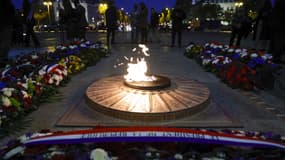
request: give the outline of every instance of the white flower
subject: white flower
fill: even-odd
[[[62,72],[63,75],[66,76],[67,76],[68,73],[66,69],[65,68]]]
[[[147,152],[145,155],[147,156],[145,157],[151,157],[152,156],[151,152]]]
[[[90,45],[92,43],[90,41],[86,41],[85,43],[86,45]]]
[[[191,44],[184,49],[187,51],[191,50],[191,48],[195,45]]]
[[[230,53],[234,52],[234,49],[230,48],[231,49],[228,49],[229,54]]]
[[[28,89],[28,85],[29,84],[25,83],[18,82],[17,84],[23,87],[23,88]]]
[[[63,46],[62,45],[61,50],[64,50],[68,48],[64,46]]]
[[[229,45],[224,45],[223,47],[226,49],[230,48],[229,47]]]
[[[244,48],[240,51],[243,52],[247,52],[247,49]]]
[[[223,64],[228,64],[232,62],[232,60],[230,58],[226,57],[225,56],[225,61],[224,59]]]
[[[212,64],[217,64],[219,61],[218,57],[217,60],[216,58],[213,62],[212,60]]]
[[[63,78],[59,75],[55,75],[50,79],[53,79],[55,81],[55,85],[57,85],[57,87],[60,83],[62,79]]]
[[[2,91],[5,96],[9,97],[13,94],[11,93],[16,89],[12,88],[3,88]]]
[[[240,54],[241,58],[242,58],[248,55],[248,53],[247,52],[243,52],[241,53]]]
[[[176,153],[174,156],[175,159],[178,160],[183,160],[183,155]]]
[[[211,61],[211,59],[203,59],[202,64],[205,65],[209,64]]]
[[[265,60],[270,59],[272,59],[272,55],[270,54],[265,54],[261,57]]]
[[[57,73],[59,75],[63,74],[62,73],[62,71],[58,68],[55,69],[55,73]]]
[[[90,159],[93,160],[111,160],[111,157],[110,159],[107,153],[104,149],[99,148],[95,148],[97,149],[92,150],[90,154]]]
[[[37,59],[38,57],[38,55],[31,55],[32,60],[33,59]]]
[[[69,47],[70,49],[74,49],[77,48],[77,45],[70,45]]]
[[[2,96],[2,100],[3,106],[9,107],[10,105],[11,107],[11,102],[8,97],[4,96]]]
[[[236,48],[235,53],[239,53],[243,50],[240,49],[237,49]]]
[[[26,135],[23,135],[19,137],[16,139],[20,140],[21,143],[25,143],[26,141],[30,139],[31,138]]]
[[[59,45],[54,48],[58,49],[61,49],[62,47],[63,46]]]
[[[48,66],[49,65],[46,65],[41,68],[43,69],[40,69],[38,73],[40,74],[38,75],[42,75],[46,74],[46,70]]]
[[[25,91],[21,90],[22,95],[23,93],[24,98],[30,98],[30,95]]]
[[[82,43],[81,45],[80,43],[80,47],[84,47],[83,48],[87,47],[86,44]]]
[[[49,84],[53,84],[53,79],[51,78],[49,78],[48,82]]]
[[[251,58],[255,58],[259,56],[255,53],[254,53],[250,55]]]

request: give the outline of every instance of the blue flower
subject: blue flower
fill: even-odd
[[[235,61],[236,60],[240,58],[240,57],[239,53],[234,53],[232,57]]]
[[[256,65],[255,61],[254,60],[250,60],[248,63],[248,66],[252,69],[254,69]]]
[[[264,59],[260,57],[257,57],[253,59],[256,63],[257,64],[261,65],[265,64],[265,60]]]
[[[0,90],[1,90],[6,87],[6,83],[2,82],[0,82]]]

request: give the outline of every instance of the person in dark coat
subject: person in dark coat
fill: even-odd
[[[68,41],[73,41],[76,37],[77,30],[76,26],[78,22],[78,15],[76,15],[76,13],[75,9],[73,9],[71,4],[69,0],[62,0],[63,8],[61,8],[59,14],[60,12],[60,23],[62,27],[66,32],[66,37]]]
[[[139,12],[138,9],[138,5],[136,4],[134,4],[133,11],[132,10],[130,18],[131,22],[131,42],[133,43],[137,43],[138,39],[138,35],[139,33],[137,29],[138,28],[137,21]]]
[[[171,15],[172,23],[172,36],[171,47],[174,47],[175,43],[176,34],[178,34],[178,46],[181,47],[182,33],[183,27],[183,23],[182,23],[183,21],[186,17],[186,15],[184,11],[182,10],[181,5],[182,4],[176,4],[175,8],[173,10]]]
[[[272,38],[272,47],[273,61],[277,63],[284,63],[281,58],[285,53],[285,25],[283,21],[285,18],[285,1],[283,0],[275,0],[275,4],[272,11],[272,15],[271,17],[272,23],[271,21],[273,37]]]
[[[24,43],[24,36],[23,38],[24,26],[23,17],[20,15],[22,14],[20,10],[18,8],[15,13],[15,16],[13,24],[13,29],[12,44],[18,46],[22,46]]]
[[[248,19],[247,18],[246,11],[242,6],[241,8],[237,8],[235,13],[234,13],[231,25],[232,30],[229,44],[230,46],[234,45],[234,41],[236,40],[235,46],[240,46],[241,40],[243,36],[244,36],[246,31],[244,23],[245,24],[247,24]]]
[[[35,20],[33,16],[34,14],[34,12],[29,1],[30,0],[24,0],[23,3],[23,12],[25,23],[26,32],[25,41],[25,46],[28,47],[30,46],[30,39],[31,37],[35,47],[39,47],[40,45],[40,43],[34,31]]]
[[[256,41],[257,41],[256,45],[256,49],[260,49],[263,50],[268,51],[269,47],[269,42],[271,38],[272,31],[270,19],[272,12],[272,8],[271,4],[269,0],[266,0],[262,7],[258,13],[258,17],[257,15],[255,26],[256,25],[253,36],[254,35],[256,35]]]
[[[84,7],[79,3],[79,0],[74,0],[75,10],[77,17],[78,17],[76,25],[76,33],[77,33],[76,37],[80,39],[85,39],[86,29],[86,28],[88,25],[86,18],[85,13],[86,12]]]
[[[117,27],[118,12],[117,9],[114,4],[113,0],[110,0],[108,6],[109,6],[107,10],[106,11],[105,16],[106,14],[106,19],[107,35],[107,44],[109,47],[110,41],[110,35],[111,37],[111,44],[114,44],[115,42],[115,33],[117,29],[118,25]]]
[[[151,8],[151,14],[150,25],[151,41],[157,40],[155,41],[159,42],[160,40],[157,32],[159,23],[159,16],[157,12],[156,12],[154,8]]]
[[[11,42],[12,34],[12,30],[15,13],[15,9],[11,1],[12,0],[1,0],[0,3],[0,18],[2,21],[0,27],[0,66],[1,68],[6,66],[8,59],[8,54]]]
[[[146,6],[145,3],[141,2],[139,6],[139,11],[137,25],[138,25],[138,29],[141,35],[141,39],[140,43],[145,44],[147,41],[147,37],[148,23],[147,19],[148,15],[148,11]]]

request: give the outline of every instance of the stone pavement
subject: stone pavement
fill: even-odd
[[[261,91],[247,92],[236,89],[231,89],[223,83],[214,75],[205,71],[193,60],[186,58],[183,54],[185,48],[170,48],[170,34],[164,32],[161,36],[161,42],[148,44],[151,56],[146,59],[151,73],[183,77],[197,80],[205,84],[210,90],[211,94],[211,98],[221,105],[227,114],[240,122],[243,126],[240,130],[259,131],[271,131],[285,135],[285,91],[279,83],[274,90],[266,91]],[[109,57],[103,59],[95,66],[89,67],[84,71],[73,77],[66,87],[60,88],[62,95],[62,100],[52,103],[41,105],[38,110],[30,114],[27,118],[33,120],[26,129],[16,135],[11,135],[11,137],[17,136],[27,132],[38,131],[42,129],[50,129],[54,131],[59,130],[67,130],[82,129],[79,127],[56,127],[55,125],[59,118],[71,107],[78,102],[83,97],[88,86],[93,82],[101,78],[108,76],[126,74],[126,67],[124,66],[114,69],[114,65],[124,61],[124,56],[130,57],[133,54],[131,50],[138,45],[129,43],[129,35],[122,33],[117,34],[116,44],[111,46],[111,53]],[[223,33],[211,32],[207,33],[203,32],[191,32],[183,34],[183,45],[186,46],[189,42],[202,43],[219,40],[218,41],[226,44],[229,38],[229,34]],[[104,34],[96,33],[88,33],[87,39],[93,41],[99,40],[104,41]],[[45,39],[41,39],[42,44],[48,44],[39,50],[44,50],[52,43]],[[252,46],[251,40],[245,40],[241,45],[248,48]],[[14,56],[20,52],[16,49],[9,55]],[[284,73],[279,80],[277,81],[284,81]],[[56,38],[52,41],[55,45]],[[2,143],[8,140],[6,138]]]

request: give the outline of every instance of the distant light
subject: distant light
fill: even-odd
[[[227,21],[221,21],[221,24],[227,26],[229,25],[229,22]]]

